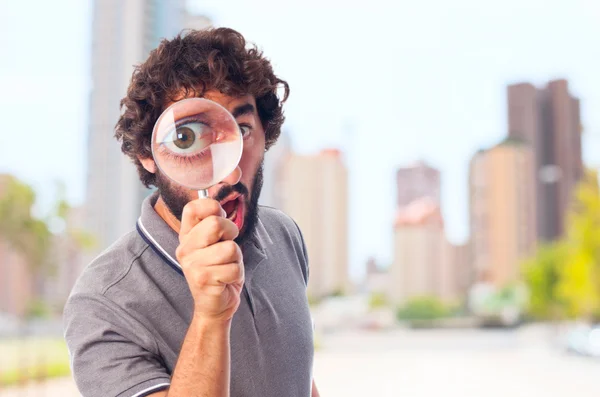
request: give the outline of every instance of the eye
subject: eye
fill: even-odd
[[[241,134],[243,138],[247,138],[251,133],[252,128],[251,127],[251,126],[243,124],[245,125],[239,125],[241,133]]]
[[[177,128],[175,132],[174,131],[175,138],[173,141],[174,145],[181,149],[187,149],[191,147],[195,141],[195,132],[188,127],[184,126],[183,127]]]
[[[204,123],[198,122],[188,122],[178,126],[171,132],[166,135],[162,143],[173,153],[189,155],[201,151],[212,143],[212,136],[210,127]]]

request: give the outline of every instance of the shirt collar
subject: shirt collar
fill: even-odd
[[[183,275],[182,269],[176,258],[176,250],[179,244],[179,239],[177,233],[154,211],[154,206],[159,196],[158,191],[149,196],[143,201],[141,209],[141,215],[137,222],[136,228],[142,238],[164,262],[181,275]],[[242,243],[241,247],[244,259],[246,281],[250,280],[256,267],[267,258],[265,246],[273,242],[259,217],[253,234]]]

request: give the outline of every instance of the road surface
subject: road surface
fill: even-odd
[[[323,397],[441,397],[537,397],[595,397],[600,396],[600,361],[567,355],[549,344],[549,329],[540,327],[528,327],[515,331],[456,330],[398,330],[378,333],[351,331],[324,336],[321,341],[322,346],[316,354],[314,376]],[[21,390],[0,391],[0,397],[74,397],[78,394],[70,379],[61,379],[48,382],[44,385]]]

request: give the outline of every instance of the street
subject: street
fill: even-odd
[[[535,396],[554,397],[590,397],[600,395],[600,363],[584,358],[567,355],[548,345],[549,329],[541,327],[528,327],[515,331],[491,330],[401,330],[388,333],[349,333],[329,337],[324,342],[325,347],[317,356],[315,364],[315,378],[323,397],[331,396],[426,397],[436,396],[487,397],[531,397]]]
[[[497,330],[399,330],[378,332],[348,331],[327,335],[321,338],[321,346],[316,354],[314,376],[323,397],[361,397],[366,396],[389,397],[430,397],[434,396],[489,397],[567,397],[597,397],[600,393],[600,362],[565,354],[549,344],[550,329],[534,325],[513,331]],[[59,379],[47,383],[45,387],[0,392],[0,397],[69,397],[78,395],[70,379]]]

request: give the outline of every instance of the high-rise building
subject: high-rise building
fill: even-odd
[[[425,197],[429,197],[440,203],[441,179],[439,170],[432,167],[421,161],[420,161],[411,166],[400,168],[397,171],[397,206],[400,208],[408,205],[414,201]]]
[[[394,261],[390,271],[389,296],[396,303],[401,303],[410,298],[422,295],[434,296],[445,301],[456,302],[464,297],[469,286],[463,274],[469,271],[470,262],[462,246],[455,246],[446,240],[440,205],[441,199],[441,172],[421,161],[411,166],[400,168],[397,172],[397,200],[398,212],[395,223]]]
[[[88,142],[88,156],[86,214],[86,227],[95,234],[98,241],[98,248],[103,249],[122,235],[131,230],[139,214],[141,202],[149,192],[139,181],[135,167],[127,157],[121,153],[120,145],[114,138],[114,127],[120,114],[119,103],[125,95],[135,65],[143,61],[151,50],[156,46],[161,38],[172,36],[180,30],[183,10],[183,0],[170,1],[164,0],[104,0],[94,2],[93,17],[92,71],[93,85],[90,101],[90,120]]]
[[[534,175],[523,170],[533,169],[534,154],[529,144],[510,138],[488,150],[483,150],[476,153],[470,164],[470,214],[472,259],[477,281],[488,282],[500,287],[518,279],[521,261],[531,255],[535,248],[537,235],[535,214],[536,210]]]
[[[445,240],[441,256],[441,268],[439,276],[439,298],[448,302],[461,302],[467,297],[468,291],[472,284],[471,275],[472,271],[468,244],[455,245]]]
[[[347,170],[339,150],[327,149],[316,155],[302,155],[292,154],[288,156],[283,167],[283,175],[281,187],[282,209],[296,221],[303,234],[309,256],[310,274],[308,293],[311,297],[319,298],[339,292],[345,292],[349,289],[348,276],[348,181]]]
[[[98,241],[98,248],[102,249],[132,229],[139,214],[141,202],[150,192],[139,181],[135,167],[127,157],[121,153],[120,145],[114,138],[114,127],[120,114],[119,103],[124,96],[132,75],[134,65],[143,62],[151,50],[155,48],[163,38],[172,37],[184,28],[203,29],[211,26],[211,21],[205,16],[188,14],[184,0],[104,0],[94,2],[92,61],[93,88],[90,99],[90,123],[89,127],[86,211],[85,221],[87,230],[93,231]]]
[[[447,252],[445,248],[446,242],[444,231],[444,225],[439,203],[431,197],[423,197],[400,209],[396,217],[394,227],[395,236],[394,241],[394,259],[389,272],[390,278],[388,295],[393,303],[400,304],[411,298],[421,296],[441,296],[442,279],[443,275],[442,267],[445,260],[444,256]]]
[[[583,163],[582,159],[580,109],[579,99],[570,94],[567,80],[556,80],[548,83],[545,88],[539,89],[528,83],[509,85],[507,91],[509,136],[527,141],[533,148],[535,160],[530,171],[535,177],[536,190],[538,239],[545,241],[555,240],[563,235],[566,215],[572,199],[575,187],[583,176]]]

